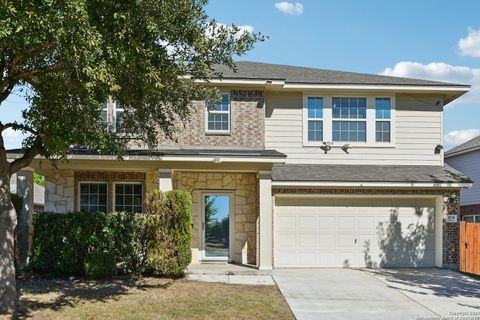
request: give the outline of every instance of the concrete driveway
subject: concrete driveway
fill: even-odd
[[[325,269],[276,269],[273,273],[273,277],[298,320],[309,319],[420,319],[439,319],[443,316],[453,319],[480,319],[480,281],[453,271],[438,269],[397,269],[375,270],[343,269]]]

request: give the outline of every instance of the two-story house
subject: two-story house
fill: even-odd
[[[445,152],[445,162],[452,167],[468,175],[474,182],[473,187],[461,193],[460,202],[460,212],[462,219],[469,222],[480,223],[480,135],[474,138]]]
[[[469,86],[430,81],[251,62],[237,62],[237,73],[220,67],[224,77],[203,84],[217,86],[223,94],[221,102],[209,109],[204,101],[192,101],[192,121],[172,141],[160,136],[157,150],[131,149],[122,162],[114,156],[99,155],[90,150],[72,150],[69,163],[59,163],[55,170],[45,160],[37,159],[30,166],[46,177],[45,211],[63,212],[80,210],[95,211],[142,211],[146,192],[156,188],[165,191],[172,189],[188,190],[193,196],[193,228],[192,257],[195,264],[205,261],[226,261],[254,265],[264,270],[280,267],[456,267],[458,263],[458,196],[461,188],[471,186],[471,180],[443,163],[443,107],[469,90]],[[103,116],[106,122],[121,126],[122,109],[111,101],[106,104]]]

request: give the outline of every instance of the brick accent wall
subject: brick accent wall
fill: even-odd
[[[79,195],[78,194],[78,182],[87,181],[100,181],[107,182],[108,202],[108,211],[113,211],[115,210],[113,202],[114,192],[114,182],[139,182],[143,184],[143,189],[145,194],[146,188],[145,184],[146,176],[145,172],[126,172],[104,171],[77,171],[74,173],[75,187],[75,195]],[[76,196],[74,198],[74,208],[77,209],[78,207],[78,197]]]
[[[480,204],[476,204],[472,205],[465,205],[460,207],[460,214],[461,216],[466,215],[480,214]]]
[[[243,263],[256,264],[257,234],[257,230],[256,225],[258,217],[257,194],[257,181],[256,174],[250,173],[187,172],[178,171],[173,174],[173,188],[187,191],[192,194],[193,228],[192,251],[192,261],[195,262],[199,260],[199,251],[201,247],[202,227],[202,192],[223,191],[233,193],[234,214],[234,245],[233,260],[238,263]]]
[[[229,134],[224,134],[206,133],[205,119],[207,111],[205,101],[192,101],[191,116],[189,123],[184,124],[177,122],[178,131],[175,135],[176,141],[169,140],[163,135],[159,136],[159,144],[164,148],[169,147],[175,147],[190,148],[194,147],[201,148],[231,148],[264,149],[264,92],[260,90],[230,90],[231,104],[231,129]]]
[[[277,187],[272,188],[272,194],[309,194],[332,195],[358,196],[369,195],[373,196],[378,195],[390,195],[394,196],[417,195],[442,196],[442,212],[444,220],[443,227],[443,267],[457,270],[459,263],[459,240],[460,202],[459,189],[441,189],[385,188],[297,188],[293,187],[289,188]],[[457,223],[445,223],[446,215],[453,215],[457,216]],[[457,197],[451,200],[450,195],[455,192]]]

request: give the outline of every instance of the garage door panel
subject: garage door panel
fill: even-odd
[[[434,201],[427,199],[390,199],[384,198],[344,199],[340,198],[330,199],[315,198],[303,199],[299,198],[293,199],[276,199],[274,223],[275,232],[274,239],[274,263],[276,267],[320,267],[362,267],[366,266],[403,267],[434,267],[435,243],[433,220],[434,216]],[[386,238],[386,232],[394,232]]]

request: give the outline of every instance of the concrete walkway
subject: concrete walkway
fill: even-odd
[[[219,282],[231,284],[260,285],[276,285],[271,276],[271,271],[261,271],[252,266],[232,264],[210,263],[205,263],[203,264],[192,264],[188,266],[187,271],[188,274],[187,279],[196,281],[215,282]]]
[[[475,316],[471,319],[480,319],[480,281],[452,271],[436,269],[416,269],[381,270],[377,271],[348,269],[325,269],[274,269],[273,277],[298,320],[309,319],[412,319],[419,319],[423,318],[438,319],[442,316],[462,319],[461,314],[465,318]]]

